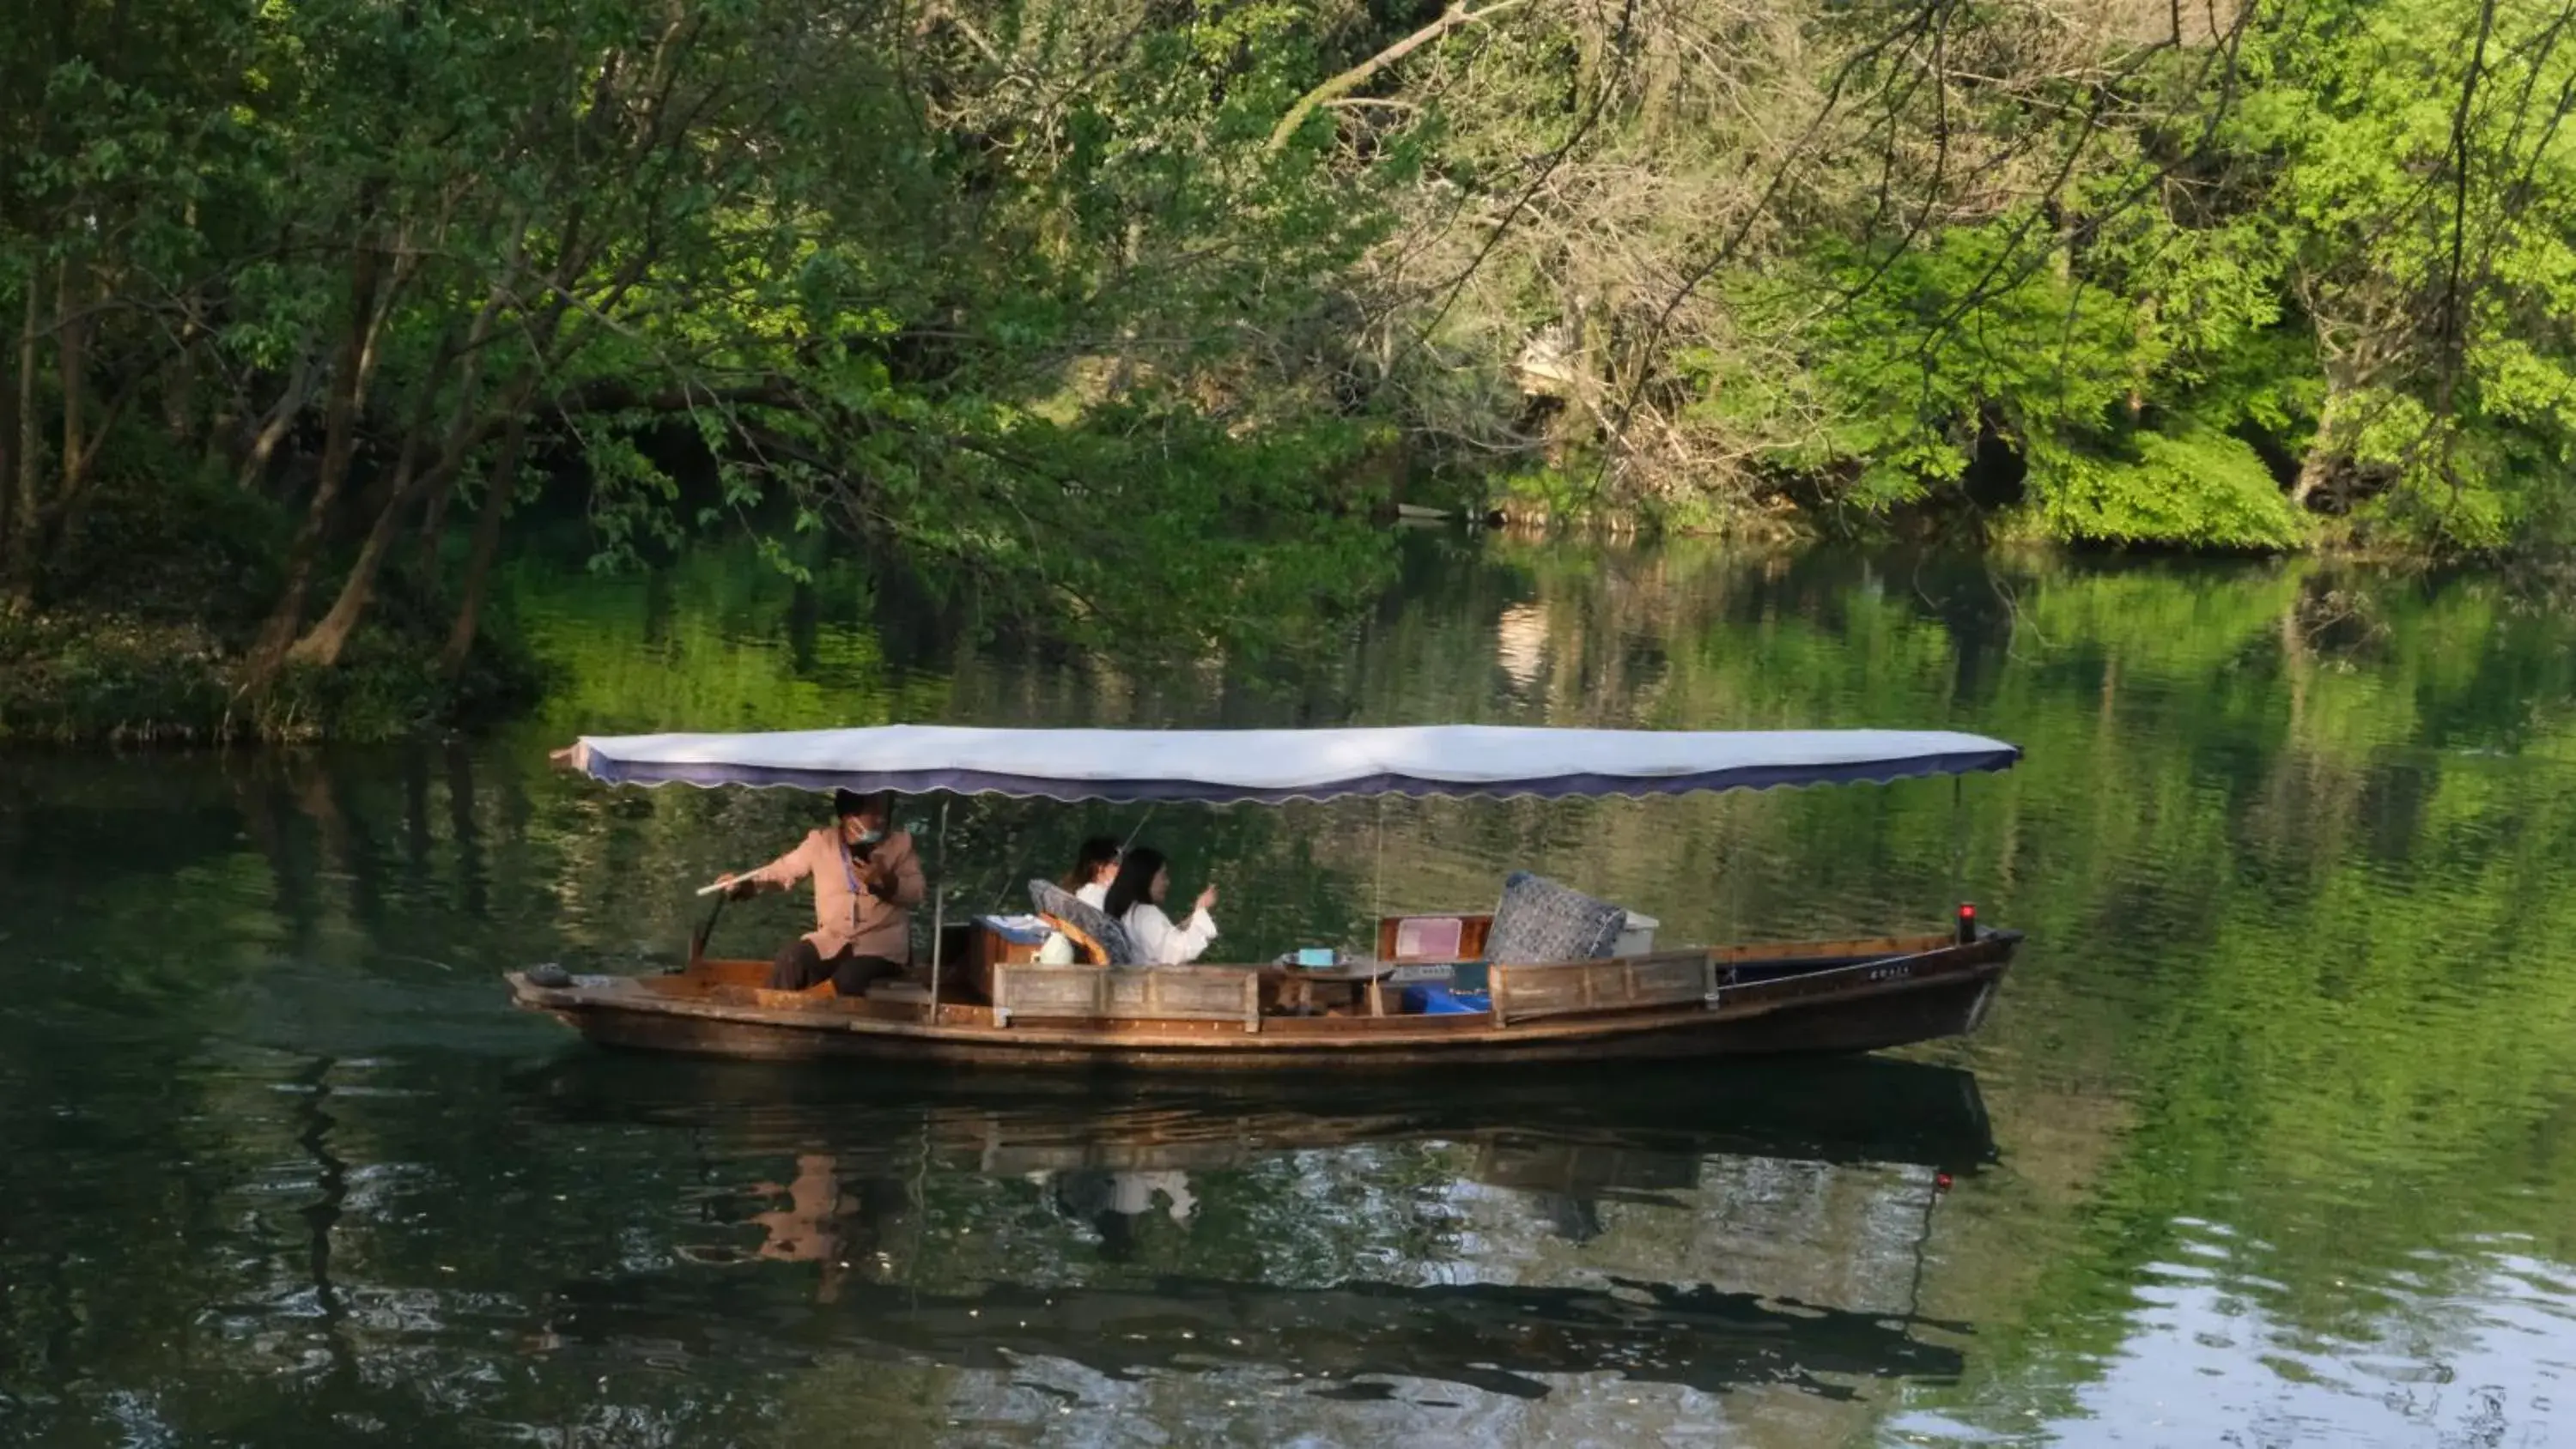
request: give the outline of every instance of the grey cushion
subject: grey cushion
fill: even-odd
[[[1043,880],[1032,880],[1027,884],[1035,911],[1063,921],[1088,935],[1108,953],[1110,965],[1135,965],[1138,953],[1123,925],[1054,883]]]
[[[1490,926],[1484,953],[1487,960],[1508,964],[1531,964],[1602,959],[1611,955],[1627,915],[1623,907],[1599,900],[1548,879],[1524,871],[1509,874]]]

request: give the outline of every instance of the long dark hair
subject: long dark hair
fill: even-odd
[[[1090,884],[1100,866],[1118,862],[1121,853],[1119,840],[1111,837],[1095,836],[1087,839],[1081,844],[1072,867],[1059,882],[1066,891],[1077,891]]]
[[[1126,852],[1121,861],[1119,873],[1107,891],[1104,910],[1114,920],[1120,920],[1137,903],[1150,901],[1153,881],[1166,867],[1165,857],[1157,850],[1150,847],[1137,847]]]

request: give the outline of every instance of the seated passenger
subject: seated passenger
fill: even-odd
[[[1073,866],[1059,883],[1083,902],[1097,909],[1104,908],[1107,893],[1118,872],[1121,853],[1120,843],[1113,838],[1096,836],[1087,839],[1082,843]]]
[[[1057,882],[1078,900],[1096,909],[1104,907],[1107,892],[1118,871],[1121,846],[1115,838],[1095,836],[1083,841],[1072,868]],[[1079,954],[1073,942],[1061,932],[1052,932],[1038,954],[1039,964],[1070,965],[1076,961]]]
[[[756,871],[721,879],[733,899],[745,899],[764,890],[784,890],[810,875],[814,882],[817,929],[784,948],[774,960],[769,986],[778,990],[803,990],[829,978],[840,996],[861,996],[872,981],[901,974],[910,960],[910,909],[924,899],[924,881],[910,835],[890,828],[890,802],[886,794],[862,795],[844,789],[835,793],[835,827],[812,831],[796,848]]]
[[[1213,884],[1201,891],[1187,924],[1176,926],[1161,907],[1171,883],[1164,857],[1155,849],[1140,847],[1127,852],[1105,899],[1104,912],[1124,925],[1134,945],[1138,964],[1179,966],[1198,959],[1219,934],[1209,911],[1218,896]]]

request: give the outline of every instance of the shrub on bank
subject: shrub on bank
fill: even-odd
[[[232,739],[373,742],[487,723],[525,706],[537,696],[538,668],[516,642],[485,629],[458,680],[447,680],[435,666],[449,617],[435,590],[399,574],[388,579],[384,600],[333,669],[291,666],[257,702],[241,696],[241,672],[267,600],[274,597],[290,526],[270,504],[223,484],[209,482],[154,490],[106,488],[43,565],[33,603],[0,604],[0,741],[206,742]],[[323,577],[314,592],[326,602],[337,580]]]
[[[534,700],[537,669],[521,653],[496,641],[479,644],[462,680],[446,681],[435,668],[436,643],[373,629],[361,634],[339,666],[327,669],[291,665],[263,698],[253,704],[237,696],[241,651],[196,623],[70,606],[44,611],[0,607],[0,742],[87,742],[188,743],[227,740],[376,742],[492,723]]]
[[[37,612],[23,608],[0,609],[0,740],[88,740],[186,741],[213,737],[219,730],[227,699],[220,644],[196,624],[76,611]]]

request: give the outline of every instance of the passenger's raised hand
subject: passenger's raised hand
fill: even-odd
[[[1211,883],[1203,889],[1196,901],[1196,910],[1203,912],[1211,910],[1218,898],[1217,888]]]

